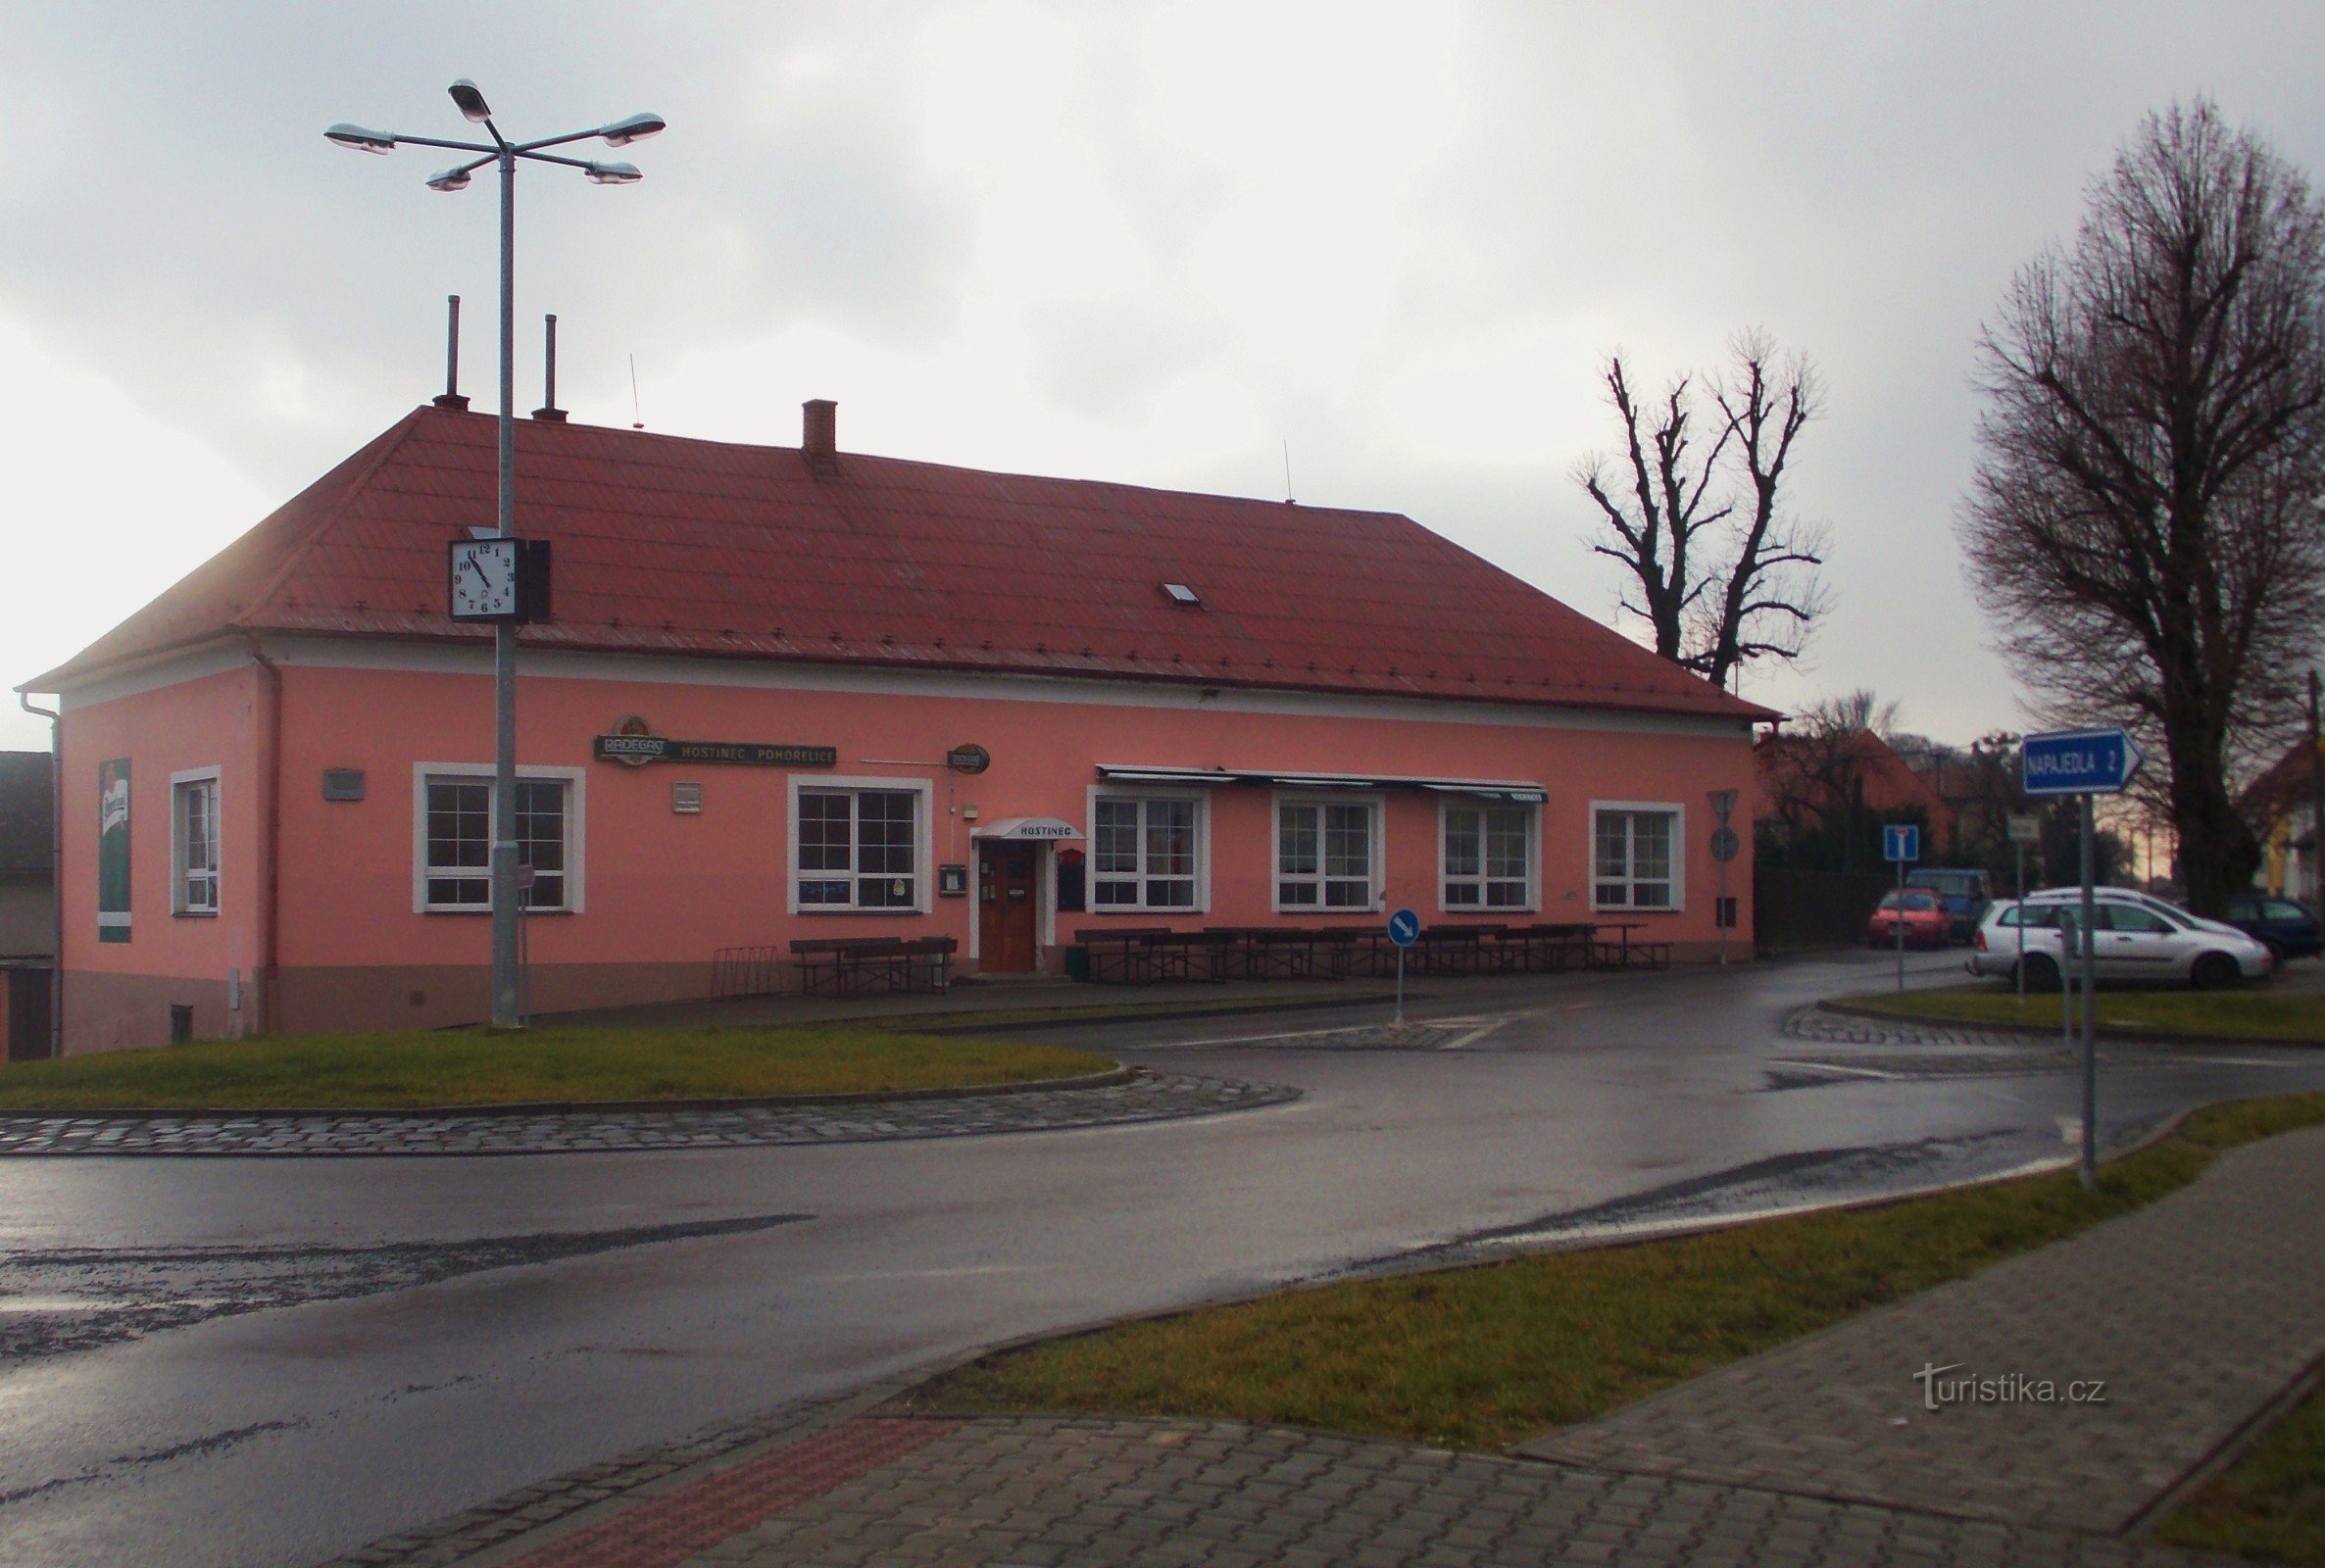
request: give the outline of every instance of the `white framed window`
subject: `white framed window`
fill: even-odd
[[[1454,798],[1441,803],[1442,882],[1441,906],[1449,911],[1489,910],[1524,911],[1538,908],[1535,878],[1538,808],[1531,805]]]
[[[1376,797],[1276,797],[1274,809],[1274,906],[1278,912],[1368,911],[1377,907],[1383,879],[1381,804]]]
[[[220,911],[219,769],[214,766],[172,773],[173,908],[179,915],[214,916]]]
[[[926,907],[927,812],[928,785],[917,780],[795,778],[792,783],[792,911],[924,912]]]
[[[1677,910],[1684,904],[1684,808],[1674,803],[1593,802],[1593,903],[1598,909]]]
[[[415,912],[489,912],[491,906],[491,864],[493,769],[489,764],[422,763],[415,764]],[[535,911],[578,912],[583,908],[584,769],[530,766],[520,769],[516,785],[515,837],[518,845],[523,908]]]
[[[1206,800],[1194,794],[1131,795],[1093,792],[1091,803],[1091,845],[1088,863],[1088,904],[1090,911],[1142,910],[1195,911],[1207,906],[1204,894],[1207,883]]]

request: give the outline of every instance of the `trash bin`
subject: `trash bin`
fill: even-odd
[[[1088,981],[1090,977],[1089,952],[1086,946],[1076,944],[1065,946],[1064,958],[1065,975],[1069,980]]]

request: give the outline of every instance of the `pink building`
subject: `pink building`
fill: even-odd
[[[1684,959],[1715,944],[1707,791],[1752,789],[1752,722],[1766,717],[1402,516],[954,468],[838,451],[831,404],[812,403],[802,449],[748,447],[539,420],[519,425],[520,534],[552,542],[555,618],[521,633],[519,832],[533,877],[526,942],[536,1012],[708,994],[717,950],[824,936],[953,935],[967,972],[1060,968],[1073,930],[1100,926],[1363,925],[1408,905],[1430,923],[1642,919]],[[420,407],[86,652],[22,689],[62,698],[64,1049],[80,1053],[225,1034],[458,1023],[487,1014],[486,852],[491,737],[490,631],[447,618],[447,543],[494,520],[494,420],[454,407]],[[1730,866],[1740,930],[1751,930],[1749,862]]]

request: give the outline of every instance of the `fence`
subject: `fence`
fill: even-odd
[[[1883,895],[1894,887],[1894,876],[1881,873],[1837,873],[1760,866],[1754,873],[1755,944],[1757,953],[1771,954],[1858,945],[1865,942],[1868,918]]]

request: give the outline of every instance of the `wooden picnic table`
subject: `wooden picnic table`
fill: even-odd
[[[876,937],[798,939],[788,945],[800,964],[803,990],[809,994],[854,995],[874,981],[888,988],[943,990],[949,987],[951,959],[959,945],[954,937],[942,936],[912,938]]]

